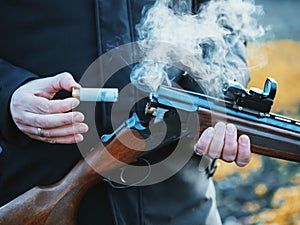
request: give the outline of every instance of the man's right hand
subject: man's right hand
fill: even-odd
[[[28,82],[17,89],[12,96],[10,105],[10,109],[13,120],[19,129],[28,136],[34,139],[50,143],[71,144],[81,142],[83,139],[82,133],[88,132],[88,126],[83,122],[84,118],[83,114],[79,112],[69,112],[80,104],[79,100],[74,98],[69,98],[61,100],[53,100],[54,95],[61,90],[71,91],[73,87],[81,87],[70,74],[65,72],[52,77],[39,79]]]

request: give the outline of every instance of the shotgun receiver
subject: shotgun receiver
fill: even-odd
[[[277,84],[273,79],[269,78],[266,82],[264,92],[256,89],[247,90],[236,82],[227,83],[223,91],[224,99],[213,98],[209,96],[174,88],[162,86],[154,94],[150,94],[148,102],[145,107],[145,114],[151,117],[155,117],[156,121],[162,120],[168,111],[174,110],[189,114],[193,112],[199,116],[200,132],[219,121],[229,122],[235,124],[239,132],[250,136],[252,144],[252,152],[264,155],[300,162],[300,121],[270,113],[271,107],[275,96]],[[53,185],[45,187],[35,187],[0,208],[0,225],[76,225],[76,214],[79,203],[87,190],[102,179],[101,174],[115,169],[136,161],[146,145],[142,134],[145,128],[140,124],[137,115],[133,113],[133,116],[125,122],[112,134],[102,136],[103,142],[107,142],[104,148],[102,144],[93,148],[85,159],[80,161],[62,180]]]

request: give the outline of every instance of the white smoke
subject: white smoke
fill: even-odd
[[[258,16],[263,14],[262,7],[255,5],[253,1],[247,0],[213,0],[201,6],[198,13],[194,14],[191,11],[190,0],[175,1],[173,0],[157,0],[153,6],[143,12],[143,17],[137,27],[138,34],[142,44],[140,46],[144,53],[145,57],[144,61],[135,66],[131,74],[131,79],[132,83],[144,90],[155,91],[162,83],[170,85],[173,78],[168,75],[166,71],[170,66],[167,62],[172,62],[173,65],[178,65],[189,73],[196,81],[200,83],[207,93],[213,95],[218,95],[224,82],[229,79],[234,79],[246,85],[248,78],[248,69],[245,60],[246,48],[245,41],[251,41],[260,37],[264,34],[264,30],[257,21]],[[171,51],[169,47],[164,47],[164,42],[175,47]],[[186,57],[188,54],[182,54],[182,49],[193,57]]]

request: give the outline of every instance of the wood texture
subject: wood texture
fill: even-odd
[[[86,191],[102,179],[101,174],[120,167],[126,163],[130,163],[135,162],[141,150],[145,149],[145,143],[135,131],[123,129],[106,147],[100,145],[90,153],[85,160],[81,160],[61,181],[53,185],[45,187],[35,187],[7,204],[0,208],[0,225],[75,225],[77,210],[80,202]]]

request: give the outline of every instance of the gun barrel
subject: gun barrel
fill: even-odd
[[[206,128],[213,125],[219,121],[235,124],[238,130],[238,135],[246,134],[250,137],[252,145],[252,152],[273,157],[300,162],[300,121],[294,119],[271,113],[264,113],[251,109],[236,106],[232,101],[220,99],[205,95],[179,89],[162,86],[155,97],[151,99],[150,107],[159,108],[167,108],[170,110],[179,110],[187,112],[197,112],[199,116],[200,132],[201,132]]]

